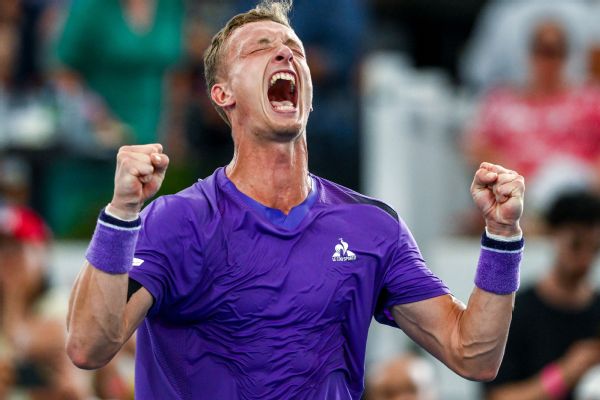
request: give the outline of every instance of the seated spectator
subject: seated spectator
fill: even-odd
[[[436,393],[434,377],[434,372],[432,364],[422,357],[412,354],[405,354],[374,366],[367,376],[366,389],[366,400],[436,400],[438,397]]]
[[[531,30],[537,21],[550,19],[560,24],[566,31],[569,41],[569,58],[566,64],[566,75],[571,79],[580,80],[584,71],[586,42],[590,32],[587,21],[592,12],[591,2],[587,0],[521,0],[517,1],[495,0],[487,0],[484,5],[474,27],[471,39],[467,44],[460,63],[462,81],[471,89],[479,93],[499,85],[524,83],[527,79],[527,69],[531,34]]]
[[[546,216],[554,249],[555,259],[547,273],[532,287],[524,288],[518,293],[504,358],[496,380],[485,385],[486,400],[496,400],[573,399],[572,391],[584,374],[600,361],[600,339],[598,335],[600,323],[600,294],[590,283],[591,269],[600,251],[600,197],[584,192],[573,192],[560,196],[551,206]]]
[[[534,29],[529,48],[530,71],[528,83],[523,87],[503,87],[491,91],[484,101],[479,114],[465,142],[470,161],[477,165],[484,160],[499,163],[524,175],[528,184],[528,198],[531,209],[542,210],[547,206],[546,202],[562,190],[568,188],[589,188],[594,186],[599,175],[600,145],[600,92],[590,87],[577,87],[569,85],[564,74],[564,67],[569,51],[569,44],[563,28],[554,21],[543,21]]]

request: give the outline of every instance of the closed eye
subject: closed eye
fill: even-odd
[[[255,49],[251,51],[250,50],[250,54],[252,54],[266,50],[268,49],[265,47],[263,48],[261,48]]]
[[[298,49],[292,49],[293,52],[298,55],[302,57],[304,57],[305,56],[302,50]]]

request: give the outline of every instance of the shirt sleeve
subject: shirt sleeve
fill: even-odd
[[[200,268],[202,264],[202,257],[198,246],[190,242],[190,237],[196,237],[191,232],[191,226],[192,222],[182,201],[173,196],[165,196],[159,198],[146,207],[142,213],[142,226],[136,247],[135,256],[132,269],[129,274],[130,278],[138,282],[151,293],[155,301],[148,313],[149,316],[155,315],[166,307],[173,308],[193,291],[194,287],[199,281]]]
[[[404,222],[400,219],[398,240],[392,251],[384,278],[383,286],[379,295],[374,316],[378,322],[395,327],[398,327],[393,318],[391,309],[396,305],[420,301],[451,293],[445,285],[439,278],[435,276],[427,266],[411,233]]]

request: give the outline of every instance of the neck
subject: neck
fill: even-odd
[[[551,96],[562,92],[565,86],[562,80],[555,80],[557,81],[547,82],[533,81],[529,87],[529,94],[533,97],[542,97]]]
[[[308,174],[308,162],[306,140],[305,133],[294,141],[286,142],[261,141],[248,139],[249,135],[245,135],[246,141],[238,136],[233,159],[227,167],[226,172],[228,177],[240,191],[267,207],[278,209],[287,214],[295,206],[303,202],[310,192],[311,184]]]
[[[570,278],[560,273],[557,268],[553,268],[549,274],[539,284],[540,293],[547,301],[561,308],[578,309],[585,308],[593,298],[593,290],[587,282],[586,277],[576,277]]]

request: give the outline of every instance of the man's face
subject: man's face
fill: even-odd
[[[538,81],[544,84],[555,84],[561,80],[567,56],[567,41],[564,33],[561,27],[553,23],[549,22],[540,26],[536,31],[530,47],[530,53],[531,71]]]
[[[585,278],[590,270],[600,251],[600,225],[590,226],[570,225],[558,229],[555,233],[558,266],[559,272],[563,278],[570,280],[579,280]]]
[[[235,30],[227,40],[223,62],[223,77],[225,90],[229,90],[231,95],[231,105],[227,107],[232,126],[242,125],[261,138],[279,141],[289,141],[304,133],[312,103],[312,81],[306,61],[303,45],[292,29],[272,21],[261,21],[247,24]]]

